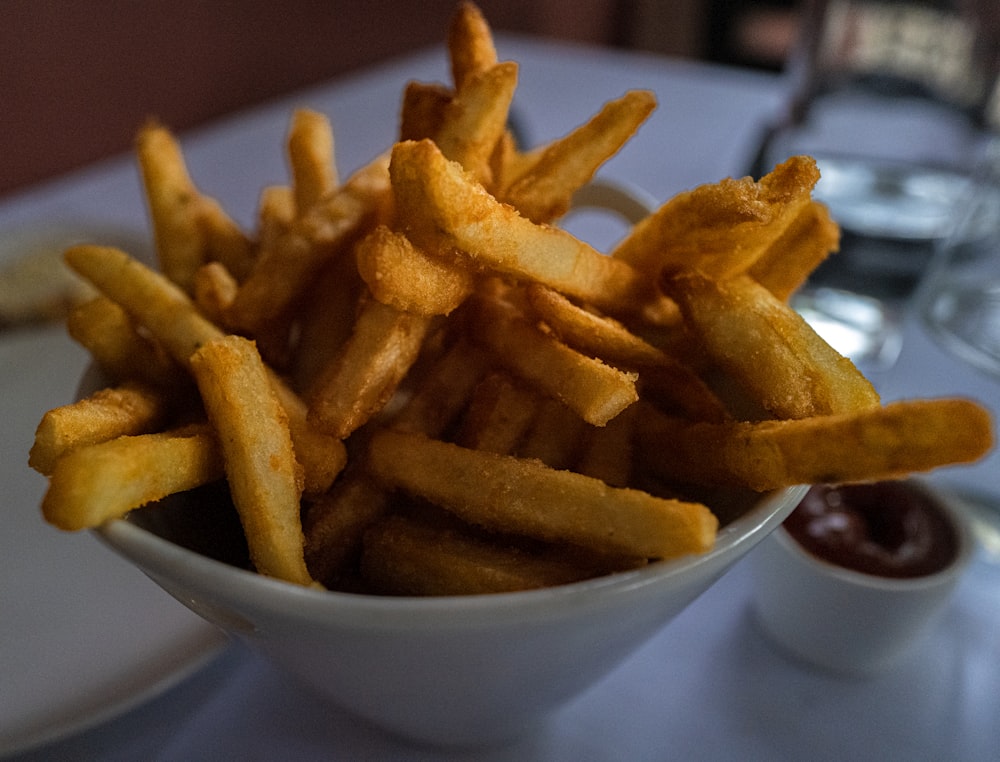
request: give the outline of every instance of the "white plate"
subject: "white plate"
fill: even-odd
[[[227,642],[225,636],[173,600],[89,533],[65,534],[46,525],[40,516],[39,507],[46,481],[27,467],[27,455],[38,420],[46,409],[71,400],[87,357],[60,326],[0,334],[0,485],[3,499],[0,529],[0,756],[48,742],[104,721],[166,689],[217,654]]]

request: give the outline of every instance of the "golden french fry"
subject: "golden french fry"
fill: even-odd
[[[570,469],[576,465],[583,444],[588,437],[591,427],[573,411],[563,403],[555,399],[545,397],[539,400],[535,416],[515,454],[520,457],[534,459],[552,468],[561,469]],[[607,425],[621,416],[615,416]]]
[[[309,421],[320,430],[340,439],[346,438],[385,406],[417,357],[432,320],[427,317],[404,312],[369,298],[363,305],[352,334],[342,349],[323,370],[312,387],[309,405]]]
[[[345,252],[381,213],[385,195],[389,193],[387,166],[381,159],[377,159],[356,173],[330,197],[295,219],[285,234],[277,236],[270,248],[260,251],[251,273],[243,280],[230,309],[230,319],[235,325],[252,334],[286,315],[327,263]]]
[[[298,339],[295,345],[290,364],[290,372],[294,389],[307,397],[314,381],[322,369],[341,348],[352,332],[360,295],[365,286],[359,277],[356,264],[346,257],[331,262],[311,285],[297,314]]]
[[[211,424],[218,433],[231,494],[246,536],[252,561],[259,573],[304,585],[313,582],[304,562],[304,538],[300,516],[302,485],[301,469],[296,458],[285,412],[274,390],[267,370],[252,342],[242,337],[231,335],[206,343],[192,355],[191,364]]]
[[[494,66],[497,62],[497,55],[491,29],[487,21],[478,7],[472,2],[460,2],[448,28],[446,42],[450,59],[453,84],[457,90],[461,90],[468,79]]]
[[[557,291],[537,284],[530,284],[526,289],[528,300],[532,308],[563,342],[575,348],[619,367],[636,368],[669,364],[673,362],[664,352],[631,332],[619,322],[576,305]]]
[[[719,424],[691,422],[659,416],[648,410],[640,417],[639,447],[648,468],[661,477],[682,482],[746,487],[758,491],[778,489],[795,484],[847,482],[892,479],[946,465],[971,462],[983,456],[993,445],[992,423],[988,412],[976,403],[961,399],[900,400],[883,406],[830,415],[784,421],[734,422]]]
[[[428,256],[402,233],[392,231],[385,226],[378,226],[359,242],[355,250],[358,271],[376,299],[400,310],[429,316],[448,314],[462,303],[473,290],[476,276],[467,269],[458,267],[439,258]]]
[[[162,388],[176,387],[182,383],[185,375],[181,368],[157,342],[139,333],[125,310],[114,301],[104,296],[99,296],[78,306],[68,314],[66,324],[69,335],[89,352],[94,361],[110,379],[119,381],[134,379]]]
[[[399,141],[428,139],[433,139],[439,132],[443,124],[445,111],[454,96],[454,91],[447,87],[438,83],[427,83],[412,81],[405,86],[400,114]]]
[[[444,351],[422,375],[409,393],[404,406],[389,420],[392,427],[401,430],[423,433],[429,436],[438,436],[457,419],[471,397],[477,384],[486,372],[490,362],[485,351],[460,338]]]
[[[297,109],[293,114],[288,139],[288,151],[296,211],[302,214],[333,192],[339,181],[334,156],[334,137],[329,120],[321,113],[308,109]]]
[[[217,325],[224,326],[227,322],[227,314],[238,289],[238,284],[236,280],[220,262],[210,262],[203,265],[195,272],[192,285],[192,293],[193,299],[200,312]]]
[[[629,263],[654,278],[663,269],[691,269],[713,278],[724,278],[747,271],[762,254],[780,237],[802,208],[811,202],[811,190],[820,177],[814,160],[808,157],[791,157],[757,182],[748,177],[704,185],[674,196],[653,213],[634,226],[630,232],[612,251],[612,257]]]
[[[104,442],[78,447],[57,460],[49,479],[49,485],[41,506],[43,515],[48,522],[63,530],[74,531],[98,526],[109,520],[122,517],[132,510],[164,498],[224,478],[224,467],[218,443],[207,424],[157,433],[120,437]]]
[[[514,454],[538,412],[540,401],[539,395],[503,372],[492,372],[478,384],[465,412],[461,428],[456,438],[457,443],[467,448],[500,454]]]
[[[654,497],[638,490],[613,488],[600,481],[577,473],[552,469],[536,461],[476,451],[417,435],[383,429],[373,435],[368,452],[370,473],[386,484],[417,494],[474,525],[544,540],[567,542],[586,547],[635,557],[663,559],[707,550],[713,543],[718,521],[704,505]]]
[[[399,143],[394,147],[390,169],[399,212],[422,237],[413,239],[432,253],[447,257],[467,257],[473,267],[526,280],[540,282],[611,313],[633,313],[658,300],[654,284],[626,263],[606,256],[562,230],[533,223],[491,196],[456,164],[447,160],[431,141]],[[436,237],[438,246],[428,246],[430,237]]]
[[[715,361],[766,410],[778,418],[797,418],[843,412],[877,406],[880,398],[873,386],[846,357],[842,356],[821,338],[802,317],[748,275],[737,276],[723,281],[714,281],[692,272],[662,278],[664,291],[679,304],[687,322]]]
[[[469,306],[474,335],[470,338],[489,348],[504,367],[575,411],[584,421],[599,426],[603,425],[638,399],[635,383],[637,374],[622,371],[570,348],[497,301],[478,297]]]
[[[144,326],[178,363],[189,369],[191,355],[200,347],[225,335],[224,331],[201,315],[189,297],[168,279],[117,249],[97,246],[78,246],[67,251],[66,260],[73,268],[126,310],[139,323]],[[344,464],[343,444],[311,427],[307,423],[305,405],[276,374],[270,373],[271,381],[285,406],[300,459],[306,470],[306,489],[310,492],[322,492]]]
[[[832,253],[839,248],[840,230],[823,204],[814,200],[802,210],[781,235],[756,261],[748,270],[749,274],[779,299],[786,301],[807,279],[810,274]]]
[[[480,183],[488,186],[492,180],[492,167],[491,162],[496,145],[506,130],[510,105],[517,82],[518,66],[512,62],[502,62],[469,77],[457,94],[445,107],[442,124],[434,140],[445,157],[460,164]]]
[[[569,209],[573,194],[591,180],[596,170],[626,143],[656,107],[656,99],[652,92],[636,90],[608,103],[586,123],[564,137],[554,141],[544,148],[530,167],[508,185],[498,197],[503,201],[512,205],[525,217],[537,223],[547,223],[559,218]]]
[[[219,260],[232,272],[242,273],[250,257],[250,242],[234,222],[222,211],[217,202],[201,194],[189,176],[179,144],[169,130],[155,123],[149,123],[140,130],[136,150],[154,230],[160,269],[184,290],[189,290],[196,270],[206,261]]]
[[[634,453],[633,436],[636,420],[640,407],[636,405],[629,408],[604,427],[590,429],[579,462],[575,464],[575,470],[582,474],[599,479],[614,487],[627,487],[632,484]]]
[[[78,401],[51,409],[44,414],[36,430],[34,441],[29,454],[29,466],[45,475],[50,474],[59,458],[80,446],[111,440],[120,436],[152,433],[165,422],[172,407],[172,401],[160,391],[148,386],[127,381],[119,386],[101,389]]]

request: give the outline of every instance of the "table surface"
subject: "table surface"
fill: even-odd
[[[89,536],[56,536],[35,517],[44,482],[23,463],[40,412],[69,399],[87,358],[54,327],[0,337],[0,402],[7,425],[0,464],[9,503],[25,530],[24,553],[0,559],[0,579],[5,578],[0,617],[0,709],[16,707],[17,679],[31,682],[33,692],[66,684],[87,692],[93,679],[93,704],[74,720],[52,714],[49,734],[9,735],[7,751],[19,750],[23,759],[370,759],[423,760],[451,758],[441,751],[412,747],[375,731],[326,704],[242,646],[225,642]],[[978,558],[932,632],[902,665],[870,679],[845,678],[810,670],[773,651],[753,622],[751,578],[743,561],[613,673],[558,714],[542,732],[510,747],[465,752],[454,757],[473,760],[734,759],[991,759],[1000,743],[1000,569]],[[631,88],[650,88],[659,98],[658,110],[631,142],[600,171],[602,176],[640,189],[658,202],[695,185],[745,173],[760,129],[781,104],[782,83],[767,74],[498,35],[498,52],[521,63],[515,110],[530,145],[558,136],[585,120],[605,102]],[[195,182],[250,227],[261,187],[288,179],[283,146],[291,108],[306,106],[328,113],[334,127],[338,165],[345,174],[392,143],[402,87],[408,80],[447,81],[445,50],[436,48],[281,99],[181,137]],[[145,210],[132,157],[120,157],[0,201],[0,230],[5,234],[53,224],[119,231],[124,238],[147,239]],[[894,367],[871,376],[885,398],[963,394],[995,405],[1000,388],[942,354],[911,320],[906,326],[902,353]],[[103,667],[123,641],[123,663],[141,660],[145,633],[173,643],[144,674],[119,676],[116,695],[75,663],[89,657],[80,645],[102,651],[93,661]],[[975,467],[944,470],[934,478],[999,490],[996,454]],[[51,606],[78,594],[99,600],[99,606],[47,611],[35,597],[44,586]],[[73,579],[51,579],[76,559]]]

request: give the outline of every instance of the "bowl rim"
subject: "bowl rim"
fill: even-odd
[[[938,571],[913,577],[891,577],[872,574],[845,567],[812,553],[800,544],[782,523],[772,534],[773,541],[779,543],[785,551],[803,564],[830,578],[836,579],[860,588],[893,592],[906,591],[916,591],[944,584],[961,575],[971,562],[976,552],[976,541],[969,521],[944,491],[936,488],[926,479],[918,477],[909,477],[903,480],[930,495],[942,510],[955,531],[957,546],[954,558],[944,567]]]
[[[375,619],[399,619],[409,627],[422,621],[429,624],[447,621],[489,622],[496,626],[498,612],[510,612],[523,622],[526,616],[550,619],[581,606],[597,606],[628,593],[686,578],[688,572],[720,575],[728,567],[727,560],[748,545],[746,552],[780,525],[805,493],[809,485],[798,485],[767,493],[743,514],[720,529],[713,547],[706,552],[653,563],[641,568],[557,586],[506,593],[417,597],[411,596],[383,596],[303,586],[268,577],[197,553],[123,518],[109,521],[91,532],[153,579],[165,578],[189,588],[205,590],[216,587],[221,597],[241,599],[257,608],[264,607],[300,618]],[[492,618],[485,620],[480,616],[488,611]]]

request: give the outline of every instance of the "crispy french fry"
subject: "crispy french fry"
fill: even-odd
[[[574,193],[593,178],[595,171],[625,144],[657,106],[655,96],[649,91],[634,90],[607,104],[586,123],[562,138],[554,141],[544,148],[530,167],[502,191],[498,198],[512,205],[525,217],[537,223],[547,223],[557,219],[568,211]]]
[[[604,427],[590,428],[581,457],[574,469],[582,474],[599,479],[614,487],[627,487],[633,483],[632,479],[634,455],[633,435],[637,416],[640,410],[640,406],[632,406]]]
[[[238,284],[236,280],[220,262],[210,262],[201,266],[195,273],[192,285],[192,296],[200,312],[217,325],[225,325],[227,321],[226,316],[238,289]]]
[[[807,279],[810,274],[832,253],[839,249],[840,229],[832,220],[826,207],[819,202],[814,201],[803,209],[774,243],[768,247],[749,269],[748,273],[779,299],[786,301]]]
[[[214,200],[202,195],[190,178],[179,144],[170,132],[161,125],[149,123],[140,130],[136,148],[154,230],[160,267],[166,275],[183,289],[189,290],[196,270],[207,261],[216,260],[223,262],[231,272],[241,274],[250,258],[250,241]]]
[[[122,517],[132,510],[164,498],[224,478],[224,467],[218,442],[206,424],[158,433],[119,437],[105,442],[78,447],[57,460],[49,479],[49,486],[42,503],[42,513],[47,521],[60,529],[72,531],[95,527],[111,519]]]
[[[989,413],[976,403],[960,399],[901,400],[882,406],[833,415],[782,421],[712,423],[695,423],[659,416],[648,410],[640,418],[639,446],[647,466],[661,477],[685,483],[703,483],[745,487],[762,492],[796,484],[829,483],[891,479],[945,465],[971,462],[983,456],[993,445],[992,424]]]
[[[329,120],[321,113],[308,109],[297,109],[293,114],[288,139],[288,151],[296,211],[302,214],[333,192],[337,187],[339,180],[334,157],[334,137]]]
[[[120,381],[134,379],[162,388],[174,387],[180,385],[185,374],[181,368],[157,342],[139,334],[126,311],[114,301],[104,296],[99,296],[74,308],[67,316],[67,330],[70,336],[88,351],[96,363],[111,379]]]
[[[526,289],[529,303],[538,316],[567,344],[581,351],[604,360],[619,367],[635,368],[668,364],[674,362],[664,352],[631,332],[619,322],[605,316],[596,314],[574,304],[562,294],[550,288],[532,283]]]
[[[819,177],[815,161],[808,157],[791,157],[757,182],[748,177],[704,185],[673,197],[652,214],[634,226],[632,230],[612,251],[612,257],[629,263],[655,278],[662,269],[692,269],[714,278],[724,278],[747,271],[762,254],[781,236],[803,207],[811,203],[811,191]]]
[[[498,362],[515,374],[571,408],[585,421],[601,427],[638,398],[635,386],[637,374],[621,371],[593,358],[583,355],[560,342],[505,306],[491,299],[478,298],[470,306],[474,330],[473,340],[481,343],[494,353]]]
[[[584,443],[588,437],[591,427],[573,411],[559,400],[546,397],[539,400],[534,419],[530,424],[516,453],[520,457],[534,459],[552,468],[561,469],[570,469],[576,464]],[[608,425],[619,417],[617,415]]]
[[[399,140],[410,140],[433,139],[439,132],[444,121],[445,110],[454,96],[454,90],[438,83],[427,83],[412,81],[405,86],[400,114]]]
[[[713,542],[718,521],[703,505],[658,498],[637,490],[612,488],[598,480],[571,472],[552,469],[536,461],[475,451],[418,435],[382,429],[373,436],[368,452],[370,473],[386,484],[418,494],[475,525],[544,540],[569,542],[586,547],[635,557],[664,559],[707,550]]]
[[[191,358],[192,367],[210,421],[218,433],[231,494],[245,532],[252,561],[259,573],[308,586],[313,582],[304,562],[304,539],[300,516],[302,479],[285,412],[275,392],[268,372],[252,342],[244,338],[231,335],[205,343]]]
[[[189,297],[163,276],[114,248],[94,246],[78,246],[66,251],[67,263],[132,315],[135,320],[147,328],[176,361],[186,368],[190,368],[191,355],[204,344],[223,337],[225,333],[199,313]],[[305,405],[284,383],[277,375],[272,373],[271,380],[285,407],[300,459],[306,470],[306,489],[310,492],[322,492],[344,464],[343,444],[311,427],[307,423]]]
[[[561,229],[537,225],[496,200],[462,170],[461,166],[446,159],[431,141],[398,143],[393,150],[390,171],[399,211],[422,236],[416,240],[430,252],[447,257],[466,256],[472,266],[493,272],[540,282],[612,313],[630,313],[658,300],[653,283],[626,263],[606,256]],[[428,237],[436,237],[439,245],[427,247]]]
[[[456,442],[467,448],[500,454],[514,454],[538,412],[540,403],[539,394],[519,383],[507,373],[493,372],[484,378],[478,385],[465,413],[460,432],[456,437]]]
[[[29,454],[29,466],[45,475],[51,474],[59,458],[78,447],[114,439],[120,436],[152,433],[165,423],[172,408],[172,402],[163,392],[141,384],[126,382],[119,386],[104,388],[75,402],[51,409],[44,414],[36,430],[34,441]]]
[[[802,418],[877,406],[880,398],[873,386],[846,357],[839,354],[816,333],[803,318],[748,275],[737,276],[723,281],[715,281],[691,272],[663,278],[664,290],[679,304],[687,322],[716,362],[761,405],[777,418]]]
[[[405,236],[384,226],[378,226],[359,243],[355,250],[358,271],[376,299],[399,310],[430,316],[448,314],[462,303],[473,290],[475,279],[474,273],[437,258],[428,256]]]
[[[497,62],[497,55],[490,26],[480,10],[473,2],[460,2],[449,26],[446,40],[451,66],[452,79],[456,89],[461,90],[468,79],[494,66]]]
[[[460,164],[482,184],[489,185],[492,180],[491,160],[497,143],[506,130],[509,109],[517,81],[518,66],[512,62],[503,62],[468,77],[459,92],[445,107],[442,124],[434,140],[445,157]]]
[[[353,332],[338,355],[323,370],[313,386],[309,403],[309,421],[320,430],[340,439],[346,438],[384,407],[418,356],[423,340],[431,325],[431,318],[404,312],[373,299],[367,299],[360,313]]]
[[[430,436],[438,436],[458,418],[472,396],[476,385],[487,371],[490,361],[485,352],[467,341],[459,339],[444,351],[418,381],[401,409],[389,422],[392,427],[401,430],[423,433]]]
[[[348,249],[381,212],[382,197],[389,193],[387,166],[381,159],[377,159],[356,173],[329,198],[313,206],[303,215],[296,218],[287,233],[277,236],[271,247],[260,252],[251,272],[243,281],[230,309],[230,321],[251,334],[286,314],[328,262]]]

